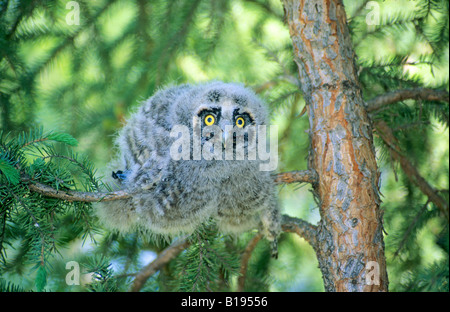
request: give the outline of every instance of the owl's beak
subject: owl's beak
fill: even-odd
[[[225,121],[224,123],[220,125],[220,127],[222,131],[222,144],[223,148],[226,148],[227,143],[229,139],[233,137],[233,127],[228,123],[230,122]]]
[[[224,130],[222,132],[222,144],[225,149],[226,147],[226,143],[229,137],[229,132],[228,132]]]

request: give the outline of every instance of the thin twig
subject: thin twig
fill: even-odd
[[[275,175],[274,174],[275,183],[280,184],[285,183],[289,184],[290,183],[294,183],[303,182],[313,184],[317,183],[318,179],[316,172],[313,170],[302,170],[300,171],[294,171],[279,173]]]
[[[148,278],[154,274],[166,265],[166,264],[177,256],[191,244],[187,239],[183,239],[174,243],[165,249],[159,254],[157,258],[144,267],[141,271],[136,274],[135,278],[129,292],[138,292],[144,285]]]
[[[369,1],[370,0],[365,0],[364,2],[359,5],[355,11],[352,16],[349,17],[348,21],[349,25],[355,17],[360,16],[361,12],[365,9],[367,4]]]
[[[409,99],[414,99],[430,101],[436,101],[449,102],[449,93],[444,90],[437,90],[425,88],[419,88],[413,89],[398,90],[380,95],[368,101],[367,100],[368,111],[373,112],[377,111],[391,104],[401,101]]]
[[[392,131],[387,124],[383,121],[378,121],[375,125],[378,134],[381,139],[385,142],[389,149],[392,156],[395,160],[399,162],[402,169],[411,182],[415,184],[429,199],[432,202],[438,207],[446,219],[449,220],[449,207],[448,203],[445,199],[440,196],[438,190],[434,189],[420,174],[417,169],[399,150],[396,144],[396,139]]]
[[[244,289],[245,285],[246,274],[249,260],[258,242],[262,239],[263,236],[260,232],[253,237],[247,245],[242,255],[241,259],[240,274],[238,280],[238,286],[237,291],[241,293]]]
[[[34,228],[36,228],[39,233],[39,234],[41,241],[40,260],[41,258],[40,265],[43,267],[45,264],[45,236],[43,231],[41,228],[39,223],[37,219],[34,215],[32,211],[25,202],[22,201],[20,197],[18,197],[6,184],[6,187],[8,190],[22,206],[27,212],[33,221],[34,223]]]
[[[24,148],[30,145],[37,143],[43,142],[48,140],[48,138],[44,137],[46,138],[42,138],[31,141],[26,143],[19,148]]]
[[[429,198],[427,201],[417,214],[405,233],[395,253],[394,254],[394,258],[396,258],[406,242],[412,230],[416,225],[419,220],[420,217],[426,209],[430,201]]]

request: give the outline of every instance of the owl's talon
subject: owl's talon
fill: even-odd
[[[272,258],[278,259],[278,243],[276,238],[275,240],[271,242],[271,254]]]

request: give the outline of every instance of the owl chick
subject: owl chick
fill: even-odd
[[[117,188],[134,193],[131,199],[100,203],[96,213],[107,227],[124,232],[140,229],[168,236],[191,233],[204,222],[212,218],[222,233],[237,234],[254,229],[260,229],[267,240],[271,242],[274,257],[277,249],[277,237],[280,231],[280,218],[275,185],[270,171],[261,170],[259,157],[250,157],[260,139],[252,129],[260,125],[268,125],[267,110],[254,92],[239,84],[218,82],[196,85],[186,84],[167,88],[159,91],[140,106],[120,132],[116,140],[119,156],[112,166]]]

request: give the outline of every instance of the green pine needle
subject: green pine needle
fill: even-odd
[[[55,132],[48,135],[48,140],[51,140],[59,142],[72,146],[76,146],[78,145],[78,141],[70,135],[66,133],[56,132]]]
[[[46,270],[44,266],[40,266],[37,272],[35,280],[35,285],[38,292],[42,292],[46,286],[47,284],[47,274]]]
[[[0,156],[0,179],[4,177],[9,183],[13,185],[17,185],[18,184],[20,180],[20,176],[16,168],[6,159]]]

